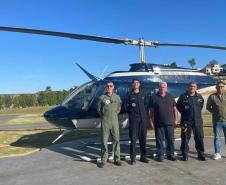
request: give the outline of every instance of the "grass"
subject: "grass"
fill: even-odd
[[[20,108],[8,109],[0,110],[0,115],[4,115],[17,114],[15,115],[22,114],[42,114],[51,108],[53,107],[49,106],[46,106],[44,107],[34,107],[24,108]]]
[[[213,136],[212,120],[212,118],[211,114],[207,113],[208,114],[204,114],[203,117],[204,135],[207,136]],[[181,129],[179,128],[175,128],[175,135],[178,137],[180,137]],[[148,137],[154,137],[154,130],[149,129],[148,132]]]

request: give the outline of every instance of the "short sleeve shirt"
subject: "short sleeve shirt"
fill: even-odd
[[[150,104],[150,108],[153,108],[154,110],[154,115],[155,123],[157,126],[172,125],[173,125],[174,121],[174,117],[173,110],[176,105],[176,103],[174,97],[170,94],[168,93],[164,96],[160,96],[160,94],[155,94],[151,97]]]

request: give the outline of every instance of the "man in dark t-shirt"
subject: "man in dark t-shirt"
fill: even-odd
[[[163,156],[164,154],[164,147],[163,142],[165,136],[166,139],[166,149],[167,159],[174,161],[176,160],[175,156],[174,155],[174,125],[177,125],[178,115],[178,113],[176,107],[176,103],[173,96],[167,92],[167,83],[165,82],[161,82],[159,88],[159,92],[151,97],[150,104],[150,113],[151,119],[154,124],[156,141],[157,157],[158,162],[162,162],[164,158]]]

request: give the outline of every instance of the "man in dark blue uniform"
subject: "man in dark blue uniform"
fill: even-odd
[[[179,98],[177,102],[177,108],[181,114],[181,140],[182,138],[181,145],[181,150],[183,157],[183,161],[187,161],[188,160],[188,156],[189,146],[188,144],[191,136],[191,131],[193,131],[194,135],[195,145],[198,155],[198,159],[204,161],[206,160],[204,153],[204,144],[203,139],[204,135],[203,130],[203,122],[201,113],[202,107],[203,109],[204,100],[202,96],[196,92],[197,88],[197,86],[195,82],[190,82],[189,85],[188,91],[187,91],[179,97]]]
[[[140,84],[139,80],[133,80],[133,87],[131,91],[127,93],[126,100],[126,109],[128,113],[129,117],[129,135],[131,142],[130,147],[130,151],[131,165],[135,164],[136,160],[136,144],[137,138],[139,138],[140,150],[141,158],[140,156],[140,161],[145,163],[149,163],[146,157],[146,146],[147,126],[147,111],[146,111],[148,104],[148,102],[146,94],[140,90]]]
[[[155,130],[156,143],[157,155],[157,161],[162,162],[164,159],[164,147],[163,142],[165,137],[166,139],[166,149],[167,159],[174,161],[176,160],[176,158],[174,154],[174,124],[176,127],[178,118],[178,113],[176,109],[176,103],[173,96],[167,92],[167,83],[165,82],[161,82],[159,88],[159,92],[155,94],[151,97],[150,106],[150,111],[151,119],[154,124]]]

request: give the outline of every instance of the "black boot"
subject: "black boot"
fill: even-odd
[[[97,165],[99,168],[103,168],[105,166],[105,162],[103,161],[99,162],[101,163],[97,163]]]
[[[167,155],[167,159],[172,161],[176,161],[177,160],[175,156],[176,155],[169,155],[171,154]]]
[[[202,161],[206,161],[206,159],[204,153],[200,153],[202,152],[198,153],[198,159]]]
[[[130,164],[132,165],[136,164],[136,158],[132,157],[131,156]]]
[[[144,156],[143,155],[140,159],[141,162],[145,163],[149,163],[149,160]]]
[[[182,154],[182,160],[184,161],[188,161],[188,155],[186,154]]]
[[[116,161],[113,163],[117,166],[122,166],[122,162],[120,161]]]
[[[163,162],[164,158],[163,156],[157,156],[156,160],[159,162]]]

